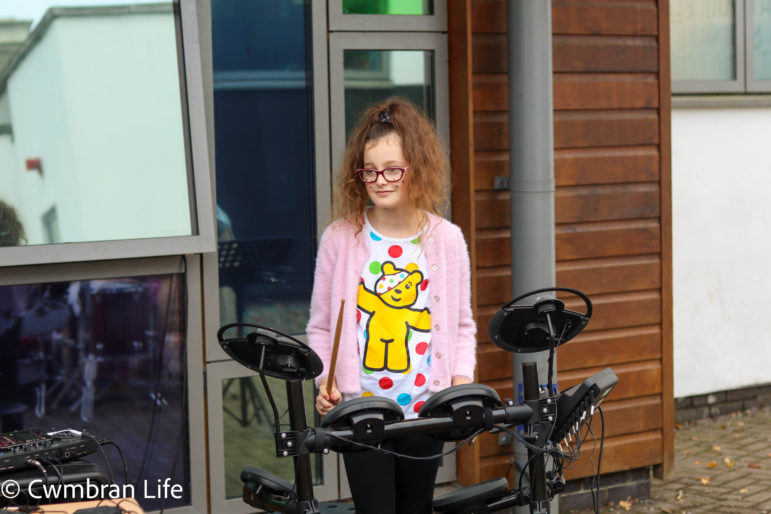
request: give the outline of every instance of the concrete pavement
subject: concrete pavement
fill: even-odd
[[[630,499],[601,507],[601,512],[659,513],[680,514],[690,513],[753,514],[771,514],[771,406],[734,413],[710,419],[704,419],[677,427],[675,438],[676,459],[674,471],[665,479],[653,479],[651,483],[651,498],[646,500]],[[582,510],[570,512],[584,514],[592,511]]]

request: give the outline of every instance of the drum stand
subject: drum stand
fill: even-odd
[[[448,388],[433,395],[425,402],[416,419],[404,420],[402,408],[394,400],[378,397],[359,398],[341,403],[326,415],[320,427],[309,428],[306,421],[302,381],[317,377],[324,369],[319,357],[307,346],[291,337],[271,329],[244,323],[234,323],[221,328],[217,335],[222,348],[238,362],[259,374],[274,414],[274,431],[277,457],[293,457],[295,466],[295,484],[259,469],[248,467],[241,472],[244,502],[255,507],[275,512],[312,514],[326,512],[354,511],[353,504],[319,503],[313,496],[310,453],[354,451],[362,447],[375,448],[384,440],[405,434],[426,433],[445,441],[469,439],[486,430],[507,430],[514,425],[525,424],[524,440],[528,448],[529,488],[510,490],[504,477],[457,490],[433,501],[436,512],[450,513],[495,512],[505,508],[529,505],[531,513],[548,514],[550,499],[564,488],[561,467],[547,477],[544,454],[557,452],[556,443],[574,433],[579,440],[582,425],[591,421],[591,414],[617,383],[617,376],[608,368],[556,397],[539,387],[536,363],[523,363],[524,402],[516,404],[511,400],[501,402],[495,390],[482,384],[465,384]],[[582,293],[562,288],[536,291],[514,300],[500,309],[489,324],[492,342],[510,351],[528,352],[549,350],[553,353],[558,346],[578,334],[591,317],[591,303]],[[563,302],[554,298],[537,299],[534,305],[519,305],[515,302],[533,294],[552,290],[569,291],[584,299],[588,312],[582,314],[564,309]],[[290,430],[281,430],[277,409],[266,380],[265,375],[286,380]],[[233,328],[253,330],[244,337],[226,337],[226,332]]]

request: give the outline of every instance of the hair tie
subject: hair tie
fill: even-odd
[[[376,122],[387,124],[392,124],[392,114],[390,108],[386,108],[377,114]]]

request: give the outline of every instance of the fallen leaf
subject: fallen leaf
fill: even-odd
[[[735,465],[735,460],[729,459],[731,458],[726,457],[724,460],[725,465],[730,469],[734,467]]]
[[[684,455],[690,455],[691,453],[691,451],[690,450],[686,450],[681,453]]]
[[[678,423],[675,423],[675,428],[678,430],[682,428],[682,425]]]
[[[677,501],[681,502],[685,501],[684,498],[683,490],[679,490],[677,495],[676,498]]]
[[[711,469],[716,467],[717,465],[716,461],[713,460],[706,466]]]
[[[741,421],[737,423],[737,426],[741,427],[744,426],[744,422],[741,422]]]
[[[748,493],[748,488],[741,488],[739,492],[740,494],[744,494]]]
[[[695,461],[694,462],[694,466],[699,466],[701,465],[701,461],[699,460]]]
[[[726,425],[720,425],[719,429],[722,430],[726,429]]]
[[[734,433],[733,436],[733,438],[737,439],[741,437],[741,434],[737,433]]]
[[[700,477],[700,481],[703,485],[707,485],[711,480],[711,478],[707,477],[702,477],[701,479]]]
[[[771,453],[769,453],[768,452],[767,457],[771,458]]]
[[[713,445],[712,448],[712,450],[719,452],[721,451],[721,450],[720,446],[716,445]]]
[[[672,510],[668,508],[664,507],[663,507],[660,509],[662,513],[663,512],[668,514],[672,514]]]
[[[699,440],[699,437],[697,436],[692,436],[692,438],[690,439],[695,440]]]
[[[760,469],[761,467],[760,465],[753,461],[750,461],[748,467],[755,469]]]
[[[631,509],[632,503],[628,501],[621,500],[620,502],[619,500],[619,506],[623,507],[624,509],[628,511]]]

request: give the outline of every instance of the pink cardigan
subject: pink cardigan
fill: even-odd
[[[439,216],[429,215],[429,226],[422,237],[431,285],[432,355],[429,388],[433,392],[449,387],[454,376],[463,376],[473,380],[475,364],[476,328],[471,309],[470,278],[470,259],[462,233],[457,226]],[[362,269],[370,253],[363,230],[355,237],[356,228],[350,223],[338,221],[331,224],[322,235],[317,256],[307,335],[310,347],[321,357],[325,370],[319,378],[326,376],[330,361],[335,329],[341,300],[346,299],[335,376],[340,393],[356,394],[360,392],[359,377],[361,366],[356,335],[356,310],[358,286]]]

